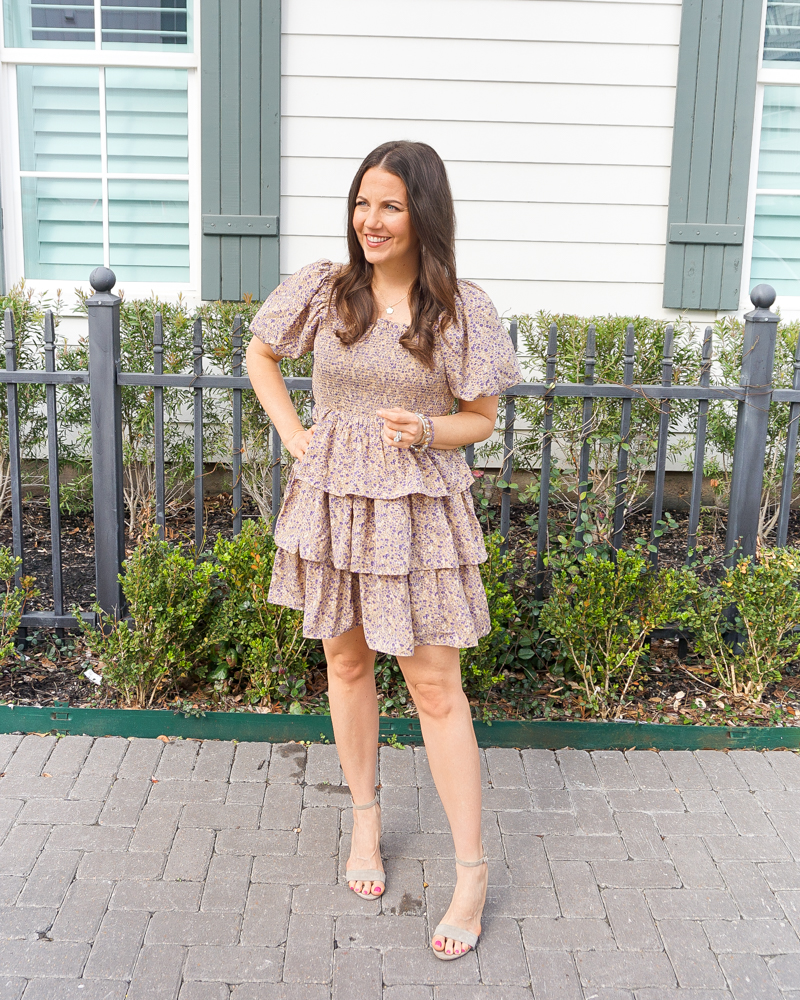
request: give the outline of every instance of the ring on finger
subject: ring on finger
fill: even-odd
[[[402,438],[402,431],[398,430],[395,434],[393,439],[395,443],[397,443],[401,442]]]

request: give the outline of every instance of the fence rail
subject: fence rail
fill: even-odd
[[[672,385],[673,327],[666,327],[660,385],[633,384],[635,336],[632,324],[626,330],[622,384],[596,383],[596,340],[593,326],[588,330],[583,383],[557,382],[558,330],[554,323],[549,330],[544,382],[523,383],[506,390],[501,477],[508,484],[513,471],[516,398],[537,397],[544,401],[538,521],[536,584],[540,594],[544,583],[552,477],[554,402],[558,397],[583,400],[578,483],[588,485],[590,476],[590,442],[595,399],[621,400],[620,439],[614,481],[613,546],[621,546],[627,513],[628,453],[634,400],[654,400],[659,406],[651,521],[652,562],[658,563],[658,526],[662,518],[672,400],[697,400],[696,427],[686,558],[691,563],[696,548],[710,403],[720,399],[738,404],[726,548],[740,555],[755,555],[763,481],[769,407],[773,401],[791,406],[776,532],[777,544],[786,544],[800,423],[800,337],[796,346],[792,389],[775,389],[772,384],[778,316],[770,310],[776,295],[770,286],[760,285],[750,294],[755,309],[746,316],[740,385],[711,386],[713,343],[711,327],[705,329],[699,385]],[[121,389],[124,385],[153,387],[155,451],[155,519],[163,538],[166,530],[164,389],[186,389],[192,392],[194,447],[194,531],[197,550],[204,544],[203,449],[203,392],[207,389],[232,389],[232,529],[237,534],[242,527],[242,392],[251,388],[249,378],[242,374],[242,318],[234,317],[232,375],[203,374],[203,326],[198,318],[193,327],[192,374],[164,374],[163,317],[155,316],[152,372],[122,372],[120,360],[120,298],[112,293],[116,277],[107,268],[97,268],[89,278],[96,293],[88,299],[90,371],[55,371],[54,317],[48,312],[44,320],[45,371],[17,370],[13,311],[5,312],[5,371],[0,371],[0,382],[6,384],[13,552],[23,560],[17,579],[24,574],[20,432],[17,385],[34,383],[45,385],[52,547],[53,609],[24,614],[21,627],[74,627],[77,619],[64,612],[58,474],[57,385],[86,385],[90,387],[96,594],[99,605],[110,615],[124,611],[119,576],[124,556],[124,524]],[[271,427],[272,514],[279,511],[281,488],[281,441]],[[510,528],[511,488],[506,485],[501,494],[500,531],[505,538]],[[287,389],[311,391],[312,379],[286,377]],[[474,464],[474,446],[465,449],[469,464]],[[511,335],[516,348],[517,326],[512,322]],[[585,507],[578,502],[576,520]]]

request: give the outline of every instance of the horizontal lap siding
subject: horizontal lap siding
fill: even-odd
[[[286,275],[321,255],[342,260],[346,189],[359,162],[377,144],[398,137],[430,142],[446,160],[457,205],[459,273],[484,285],[502,311],[632,311],[660,314],[681,3],[604,0],[459,0],[283,0],[281,271]]]

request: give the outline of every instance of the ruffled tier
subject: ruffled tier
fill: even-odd
[[[376,499],[360,496],[330,494],[296,477],[288,486],[281,512],[275,526],[274,539],[280,548],[305,560],[329,564],[335,569],[348,572],[397,576],[420,570],[455,569],[463,565],[476,565],[486,560],[487,554],[469,490],[445,497],[431,497],[421,494],[406,495],[395,499]]]
[[[478,567],[474,565],[428,570],[412,570],[406,575],[383,575],[343,571],[325,562],[304,560],[298,553],[279,548],[276,553],[269,598],[271,602],[304,611],[303,634],[309,638],[322,639],[333,638],[361,625],[368,645],[373,650],[397,656],[412,656],[417,645],[443,645],[458,648],[472,647],[490,631],[490,619],[486,597]]]
[[[382,422],[372,414],[343,414],[338,411],[319,409],[315,411],[316,427],[306,454],[293,467],[293,476],[337,496],[357,495],[377,499],[394,499],[412,494],[440,497],[462,493],[470,487],[474,477],[460,452],[435,449],[421,453],[395,448],[385,443],[382,437]]]

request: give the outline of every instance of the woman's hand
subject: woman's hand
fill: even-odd
[[[377,411],[379,417],[383,419],[383,427],[382,436],[385,443],[400,449],[407,449],[413,444],[417,444],[422,440],[424,432],[424,425],[417,414],[398,407],[388,409],[381,409]],[[398,430],[402,435],[399,441],[395,440]]]
[[[292,456],[297,460],[302,460],[310,444],[311,438],[315,430],[316,425],[312,425],[310,429],[301,429],[296,431],[284,442],[287,449]]]

